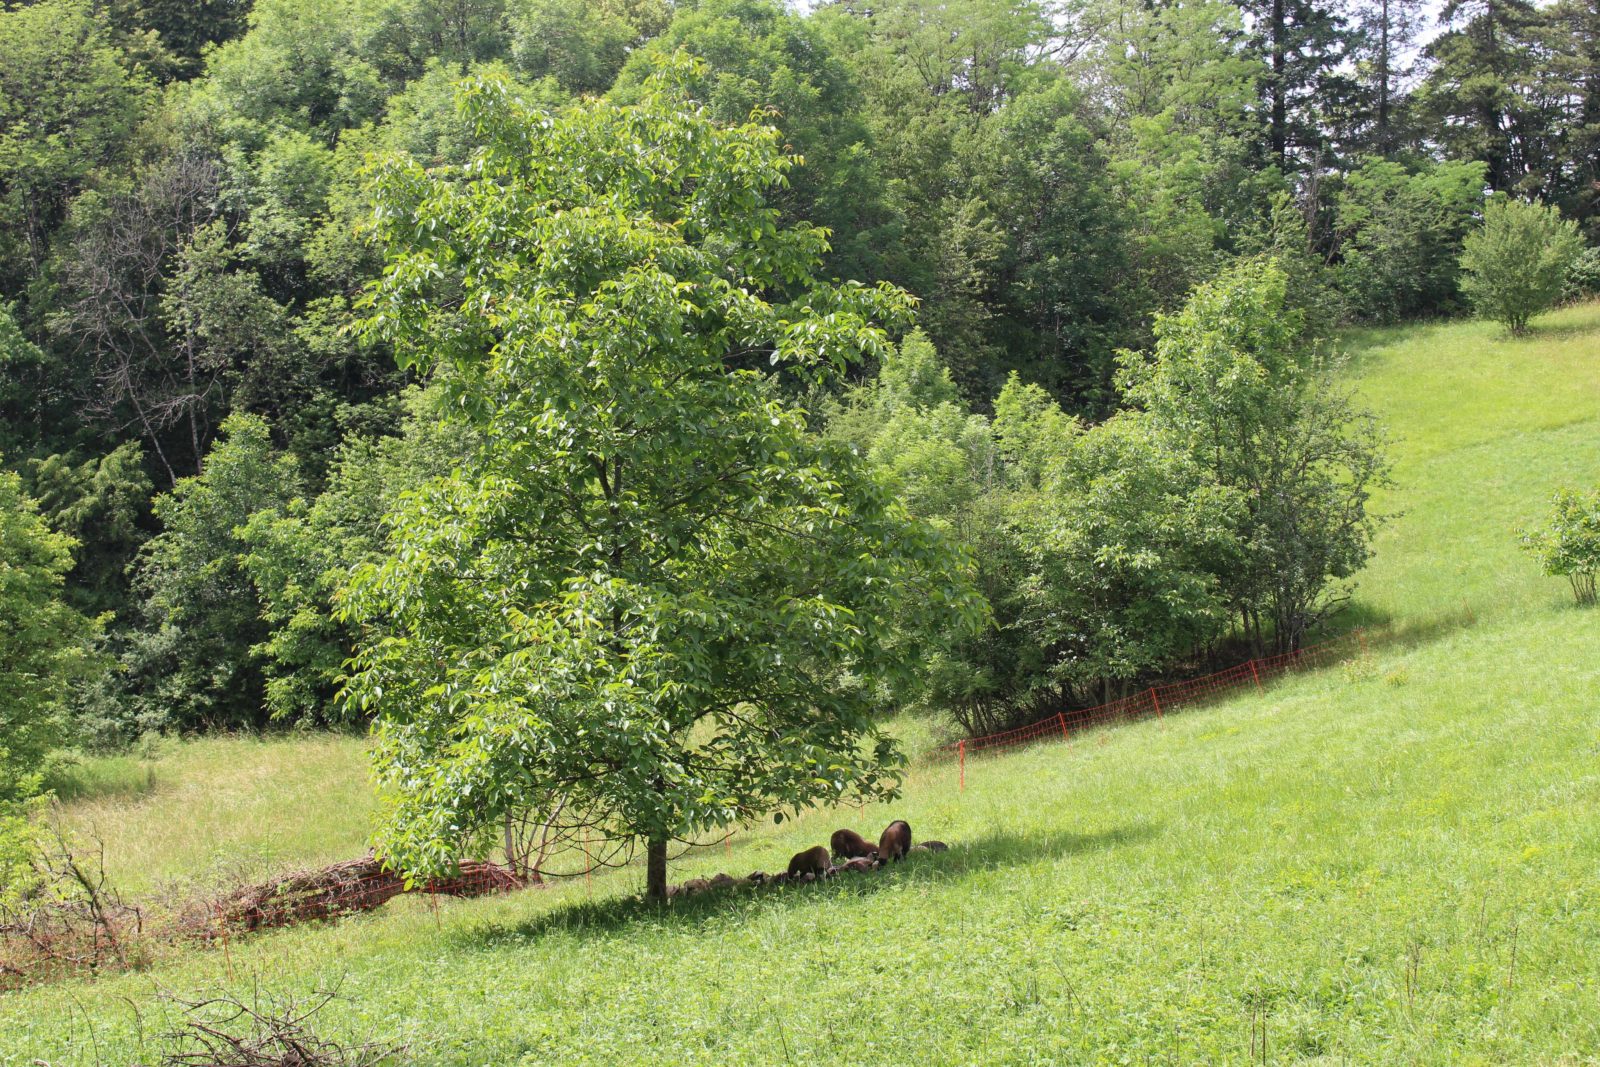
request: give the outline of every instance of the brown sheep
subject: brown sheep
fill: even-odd
[[[807,874],[824,878],[830,866],[830,857],[826,846],[818,845],[795,854],[788,865],[787,874],[792,881]]]
[[[876,865],[876,852],[870,857],[858,857],[850,859],[838,869],[858,872],[865,872],[873,870]]]
[[[937,840],[929,840],[922,843],[928,851],[937,853],[948,851],[949,846],[944,842]]]
[[[736,880],[726,873],[722,872],[715,875],[710,881],[710,887],[717,889],[724,889],[733,887],[737,884]]]
[[[851,829],[838,829],[831,835],[831,852],[833,857],[853,859],[859,857],[869,857],[876,854],[877,848]]]
[[[912,837],[910,825],[902,820],[895,820],[885,829],[878,844],[878,857],[884,862],[896,861],[907,855],[912,843]]]

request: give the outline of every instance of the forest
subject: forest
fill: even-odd
[[[1256,653],[1293,649],[1341,608],[1384,517],[1368,503],[1389,476],[1385,433],[1342,384],[1342,330],[1481,312],[1519,333],[1550,303],[1600,291],[1600,12],[1580,0],[1247,0],[876,0],[789,6],[770,0],[13,0],[0,9],[0,597],[0,805],[44,790],[55,762],[163,734],[375,726],[377,774],[394,789],[378,848],[420,871],[449,864],[462,825],[491,829],[505,811],[560,802],[655,843],[785,807],[889,789],[897,752],[875,725],[887,708],[924,709],[969,732],[996,729]]]

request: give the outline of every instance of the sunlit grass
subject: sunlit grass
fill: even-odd
[[[373,803],[362,740],[333,734],[277,738],[221,737],[170,745],[154,760],[130,756],[89,760],[71,772],[64,783],[66,823],[82,837],[104,843],[106,868],[113,882],[134,894],[167,880],[216,874],[251,875],[265,870],[353,858],[364,853]]]
[[[711,894],[655,910],[634,901],[642,876],[636,867],[495,900],[439,904],[401,898],[379,914],[236,941],[228,951],[187,951],[144,973],[0,996],[0,1064],[124,1062],[142,1055],[138,1037],[163,1028],[156,988],[262,987],[300,991],[345,978],[325,1024],[343,1036],[405,1040],[416,1064],[547,1063],[1239,1063],[1252,1061],[1252,1034],[1266,1033],[1268,1063],[1587,1063],[1600,1053],[1600,718],[1600,614],[1569,607],[1567,589],[1515,549],[1513,527],[1540,514],[1553,485],[1600,479],[1600,306],[1549,315],[1530,339],[1511,342],[1490,325],[1450,324],[1362,338],[1359,387],[1399,435],[1390,523],[1357,598],[1361,614],[1392,618],[1403,639],[1373,642],[1369,656],[1206,708],[968,764],[965,793],[949,763],[917,762],[901,802],[753,827],[675,862],[672,878],[774,869],[842,824],[873,834],[893,816],[956,847],[883,873],[776,891]],[[114,867],[184,871],[230,849],[270,849],[280,864],[358,855],[367,809],[359,741],[204,742],[155,764],[155,787],[70,802],[73,818],[115,827]],[[897,723],[920,753],[936,732],[923,720]]]
[[[1513,339],[1494,323],[1466,322],[1365,333],[1351,341],[1360,399],[1378,413],[1393,436],[1394,486],[1375,500],[1377,510],[1396,515],[1379,535],[1372,564],[1359,578],[1358,604],[1365,612],[1411,628],[1435,629],[1460,619],[1554,606],[1568,594],[1563,583],[1546,578],[1517,544],[1516,531],[1543,518],[1555,487],[1600,483],[1600,304],[1587,304],[1540,316],[1530,336]]]
[[[1246,1061],[1252,1013],[1263,1016],[1276,1061],[1541,1063],[1600,1046],[1600,1016],[1589,1010],[1600,973],[1600,770],[1600,730],[1588,709],[1600,684],[1600,627],[1565,608],[1514,622],[1468,626],[1416,648],[1397,648],[1224,705],[970,764],[965,794],[945,767],[926,768],[894,807],[811,814],[794,826],[748,833],[678,862],[674,876],[774,868],[839,824],[877,830],[893,814],[956,845],[954,852],[824,886],[701,897],[661,911],[623,901],[640,887],[635,870],[486,902],[400,903],[388,914],[267,935],[165,964],[152,973],[0,997],[0,1049],[57,1063],[92,1063],[77,1003],[91,1003],[99,1042],[125,1049],[137,1034],[132,1002],[153,1013],[154,988],[253,983],[302,991],[345,975],[349,1000],[328,1010],[333,1031],[408,1039],[417,1063],[758,1063],[815,1060],[848,1043],[851,1063]],[[1560,641],[1546,636],[1555,622],[1573,623]]]

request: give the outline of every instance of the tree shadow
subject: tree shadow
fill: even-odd
[[[822,900],[864,897],[901,885],[956,880],[975,872],[1018,866],[1137,844],[1157,835],[1158,824],[1138,823],[1084,834],[1062,830],[1023,834],[1001,830],[953,844],[944,853],[914,852],[903,861],[869,872],[843,872],[823,882],[757,886],[741,881],[738,885],[655,903],[631,895],[567,903],[523,922],[482,924],[444,934],[458,948],[484,948],[509,941],[524,941],[552,933],[613,934],[643,925],[694,930],[718,923],[735,914],[800,907]]]
[[[1541,322],[1536,320],[1521,334],[1514,334],[1504,328],[1496,334],[1496,341],[1521,344],[1544,342],[1594,334],[1595,325],[1592,321],[1568,322]]]
[[[139,760],[116,759],[102,762],[73,762],[50,768],[46,775],[45,788],[59,800],[134,800],[153,795],[157,790],[159,782],[155,762]]]
[[[1332,346],[1335,353],[1344,361],[1346,372],[1361,370],[1376,352],[1410,343],[1442,324],[1461,320],[1442,316],[1411,320],[1403,323],[1355,327],[1342,332]]]
[[[1464,601],[1458,606],[1442,608],[1424,616],[1397,616],[1358,601],[1351,604],[1326,626],[1309,639],[1309,643],[1339,638],[1348,638],[1359,630],[1364,648],[1370,651],[1407,651],[1432,643],[1478,624],[1479,618],[1472,606]]]

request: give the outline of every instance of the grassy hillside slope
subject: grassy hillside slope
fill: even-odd
[[[56,788],[66,798],[66,821],[80,837],[104,843],[104,865],[115,886],[137,895],[167,883],[206,877],[251,877],[263,872],[348,859],[364,853],[374,801],[366,773],[364,741],[332,734],[275,738],[217,737],[170,746],[153,758],[124,757],[91,761],[70,773]]]
[[[626,901],[641,881],[634,872],[488,901],[426,905],[402,899],[388,913],[273,934],[161,964],[150,973],[0,995],[0,1064],[123,1062],[140,1054],[140,1036],[163,1028],[155,985],[187,991],[218,985],[304,991],[342,979],[346,997],[324,1013],[331,1032],[408,1041],[411,1063],[1215,1063],[1536,1063],[1600,1061],[1600,765],[1600,615],[1568,608],[1565,589],[1515,550],[1512,528],[1540,515],[1553,484],[1600,478],[1600,306],[1547,316],[1534,338],[1512,342],[1477,324],[1456,324],[1364,336],[1358,351],[1359,388],[1399,434],[1392,522],[1357,596],[1360,613],[1396,624],[1366,658],[1203,710],[970,764],[965,794],[946,764],[920,764],[894,809],[821,813],[685,858],[673,875],[772,868],[837,825],[876,829],[894,814],[957,847],[882,874],[774,892],[706,895],[658,912]],[[299,792],[284,813],[287,838],[310,842],[324,818],[334,838],[350,830],[346,788],[361,772],[331,760],[328,789]],[[184,818],[159,769],[154,793],[100,803],[147,811],[148,826]]]
[[[1399,514],[1380,534],[1374,564],[1361,576],[1359,604],[1367,614],[1387,618],[1406,628],[1432,630],[1465,616],[1487,618],[1558,605],[1567,594],[1565,583],[1544,578],[1516,544],[1515,528],[1544,517],[1551,492],[1560,485],[1600,483],[1600,305],[1589,304],[1542,316],[1533,334],[1516,340],[1491,323],[1467,322],[1370,332],[1353,340],[1352,359],[1360,399],[1379,413],[1392,435],[1396,485],[1376,502],[1379,510]]]

